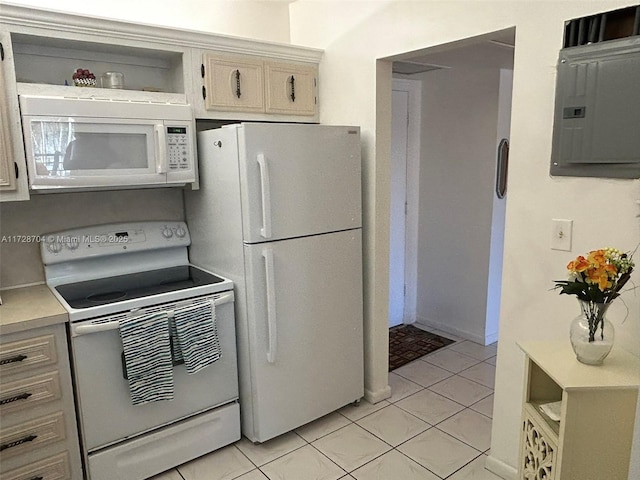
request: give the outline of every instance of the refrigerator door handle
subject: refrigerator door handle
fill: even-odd
[[[269,247],[263,249],[262,254],[265,260],[266,285],[267,301],[267,320],[268,338],[267,359],[268,363],[276,363],[277,343],[276,305],[275,290],[275,280],[273,250]]]
[[[272,234],[271,223],[271,209],[270,186],[268,165],[264,154],[257,154],[257,161],[260,168],[261,193],[262,205],[262,220],[263,225],[259,232],[263,238],[270,238]]]

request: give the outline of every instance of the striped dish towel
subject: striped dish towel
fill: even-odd
[[[123,345],[126,369],[131,396],[132,404],[137,405],[163,400],[172,400],[174,392],[172,362],[169,335],[168,315],[160,311],[127,318],[120,320],[120,334]]]
[[[219,359],[221,355],[221,350],[217,330],[215,314],[215,307],[212,301],[208,301],[180,308],[175,310],[173,315],[178,343],[186,366],[187,373],[193,374],[210,365]]]

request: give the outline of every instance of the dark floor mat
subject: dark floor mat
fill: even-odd
[[[410,325],[400,325],[389,329],[389,371],[396,369],[410,362],[447,345],[454,343],[454,341],[444,337],[431,333]]]

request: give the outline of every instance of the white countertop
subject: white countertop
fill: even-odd
[[[0,306],[0,333],[7,334],[67,322],[68,318],[67,312],[54,296],[45,284],[0,291],[2,302]]]

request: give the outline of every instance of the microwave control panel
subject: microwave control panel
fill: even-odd
[[[167,142],[168,164],[169,170],[182,170],[190,168],[189,155],[188,127],[184,126],[167,126]]]

